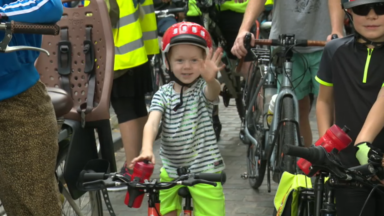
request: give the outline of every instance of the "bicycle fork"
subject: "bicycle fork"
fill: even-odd
[[[149,193],[148,206],[148,216],[161,216],[160,211],[160,207],[159,192],[157,191],[155,192]]]
[[[274,162],[276,159],[276,150],[275,146],[276,142],[276,138],[278,137],[281,125],[287,122],[293,122],[296,126],[297,137],[296,138],[294,144],[301,143],[300,139],[299,126],[298,121],[299,123],[299,107],[297,98],[292,89],[291,79],[292,75],[292,63],[288,60],[284,62],[285,75],[284,73],[280,89],[275,102],[272,124],[269,131],[267,133],[267,142],[266,149],[267,159],[269,159],[267,166],[268,172],[267,170],[267,175],[268,191],[271,192],[270,175],[271,163],[272,165],[272,171],[275,171],[276,169]],[[294,119],[281,119],[280,107],[282,102],[285,97],[291,97],[293,101]]]

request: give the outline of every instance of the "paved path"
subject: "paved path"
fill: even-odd
[[[270,194],[267,190],[266,178],[257,192],[249,187],[248,180],[241,179],[241,175],[246,171],[246,146],[242,144],[238,137],[240,126],[240,122],[233,99],[230,106],[226,108],[220,103],[220,117],[223,127],[219,144],[220,150],[224,158],[226,165],[227,182],[224,186],[224,191],[226,199],[226,216],[271,216],[273,211],[273,200],[277,187],[277,183],[272,183]],[[146,201],[143,201],[142,208],[138,209],[131,209],[124,205],[125,192],[110,192],[110,196],[115,211],[118,216],[142,216],[146,215]],[[311,125],[313,133],[313,140],[318,140],[317,127],[315,117],[315,111],[312,109],[311,118]],[[124,162],[125,158],[123,148],[116,152],[117,167],[120,168]],[[157,142],[154,148],[157,159],[157,162],[160,162],[158,154],[159,152],[159,145]],[[153,175],[157,177],[159,175],[158,171],[161,165],[156,163],[155,171]],[[107,211],[104,215],[109,215]]]

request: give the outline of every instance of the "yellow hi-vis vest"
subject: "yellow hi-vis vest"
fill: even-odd
[[[196,0],[189,0],[188,3],[188,9],[189,9],[187,13],[187,16],[198,16],[202,15],[202,13],[196,4]]]
[[[148,60],[146,50],[144,46],[144,42],[143,37],[140,20],[139,19],[140,14],[139,7],[138,3],[135,8],[132,0],[116,0],[119,7],[119,19],[116,26],[112,26],[112,30],[113,34],[115,49],[115,54],[114,71],[127,69],[139,66],[147,62]],[[87,0],[84,5],[85,7],[89,4],[89,0]],[[108,0],[106,0],[108,6]]]
[[[145,0],[143,4],[141,4],[141,8],[144,13],[144,16],[140,18],[141,27],[144,41],[144,45],[147,53],[147,55],[151,55],[158,54],[160,49],[159,47],[158,36],[157,27],[156,16],[154,12],[154,9],[153,0]]]
[[[241,3],[237,3],[233,0],[229,0],[231,1],[226,1],[221,5],[220,6],[220,10],[223,11],[230,10],[239,13],[245,13],[246,8],[249,0],[243,0],[245,1]]]
[[[265,6],[270,6],[274,5],[274,1],[272,0],[267,0],[265,4]]]
[[[245,1],[241,3],[237,3],[233,0],[229,0],[231,1],[226,1],[221,5],[220,6],[221,11],[230,10],[239,13],[245,13],[246,8],[249,0],[243,0]],[[272,6],[274,3],[274,1],[272,0],[267,0],[265,4],[265,6]]]

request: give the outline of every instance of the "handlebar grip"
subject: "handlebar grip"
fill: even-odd
[[[308,40],[307,42],[307,46],[318,46],[323,47],[327,44],[326,43],[325,41],[316,41]]]
[[[247,50],[248,51],[250,49],[252,36],[251,37],[251,33],[247,33],[244,38],[244,46]]]
[[[83,177],[83,181],[86,182],[90,181],[103,180],[107,179],[109,176],[108,174],[102,173],[91,172],[89,173],[84,173]]]
[[[280,45],[280,44],[279,40],[273,39],[257,39],[253,42],[255,42],[255,45],[268,45],[266,46]]]
[[[318,164],[325,159],[326,150],[321,146],[305,148],[307,147],[300,147],[289,145],[284,145],[283,150],[284,154],[291,155],[291,156],[303,158],[309,161],[313,164]]]
[[[60,31],[60,27],[58,25],[54,24],[49,24],[51,25],[45,24],[36,24],[17,22],[12,21],[8,23],[5,24],[7,25],[7,29],[11,29],[12,34],[13,33],[32,34],[55,35],[58,35]]]
[[[203,173],[197,174],[195,175],[195,179],[200,179],[213,182],[221,182],[223,185],[226,181],[226,176],[225,172],[223,172],[218,174],[216,173]]]

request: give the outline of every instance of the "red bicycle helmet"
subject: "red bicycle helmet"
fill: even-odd
[[[343,3],[343,8],[346,9],[352,8],[358,6],[367,4],[378,3],[384,3],[384,0],[348,0],[347,2]]]
[[[180,44],[189,44],[201,47],[205,50],[208,55],[209,50],[212,46],[212,40],[208,31],[202,26],[198,24],[190,22],[181,22],[176,24],[175,24],[168,28],[166,32],[164,33],[162,41],[162,46],[161,46],[163,54],[169,52],[170,47]]]

